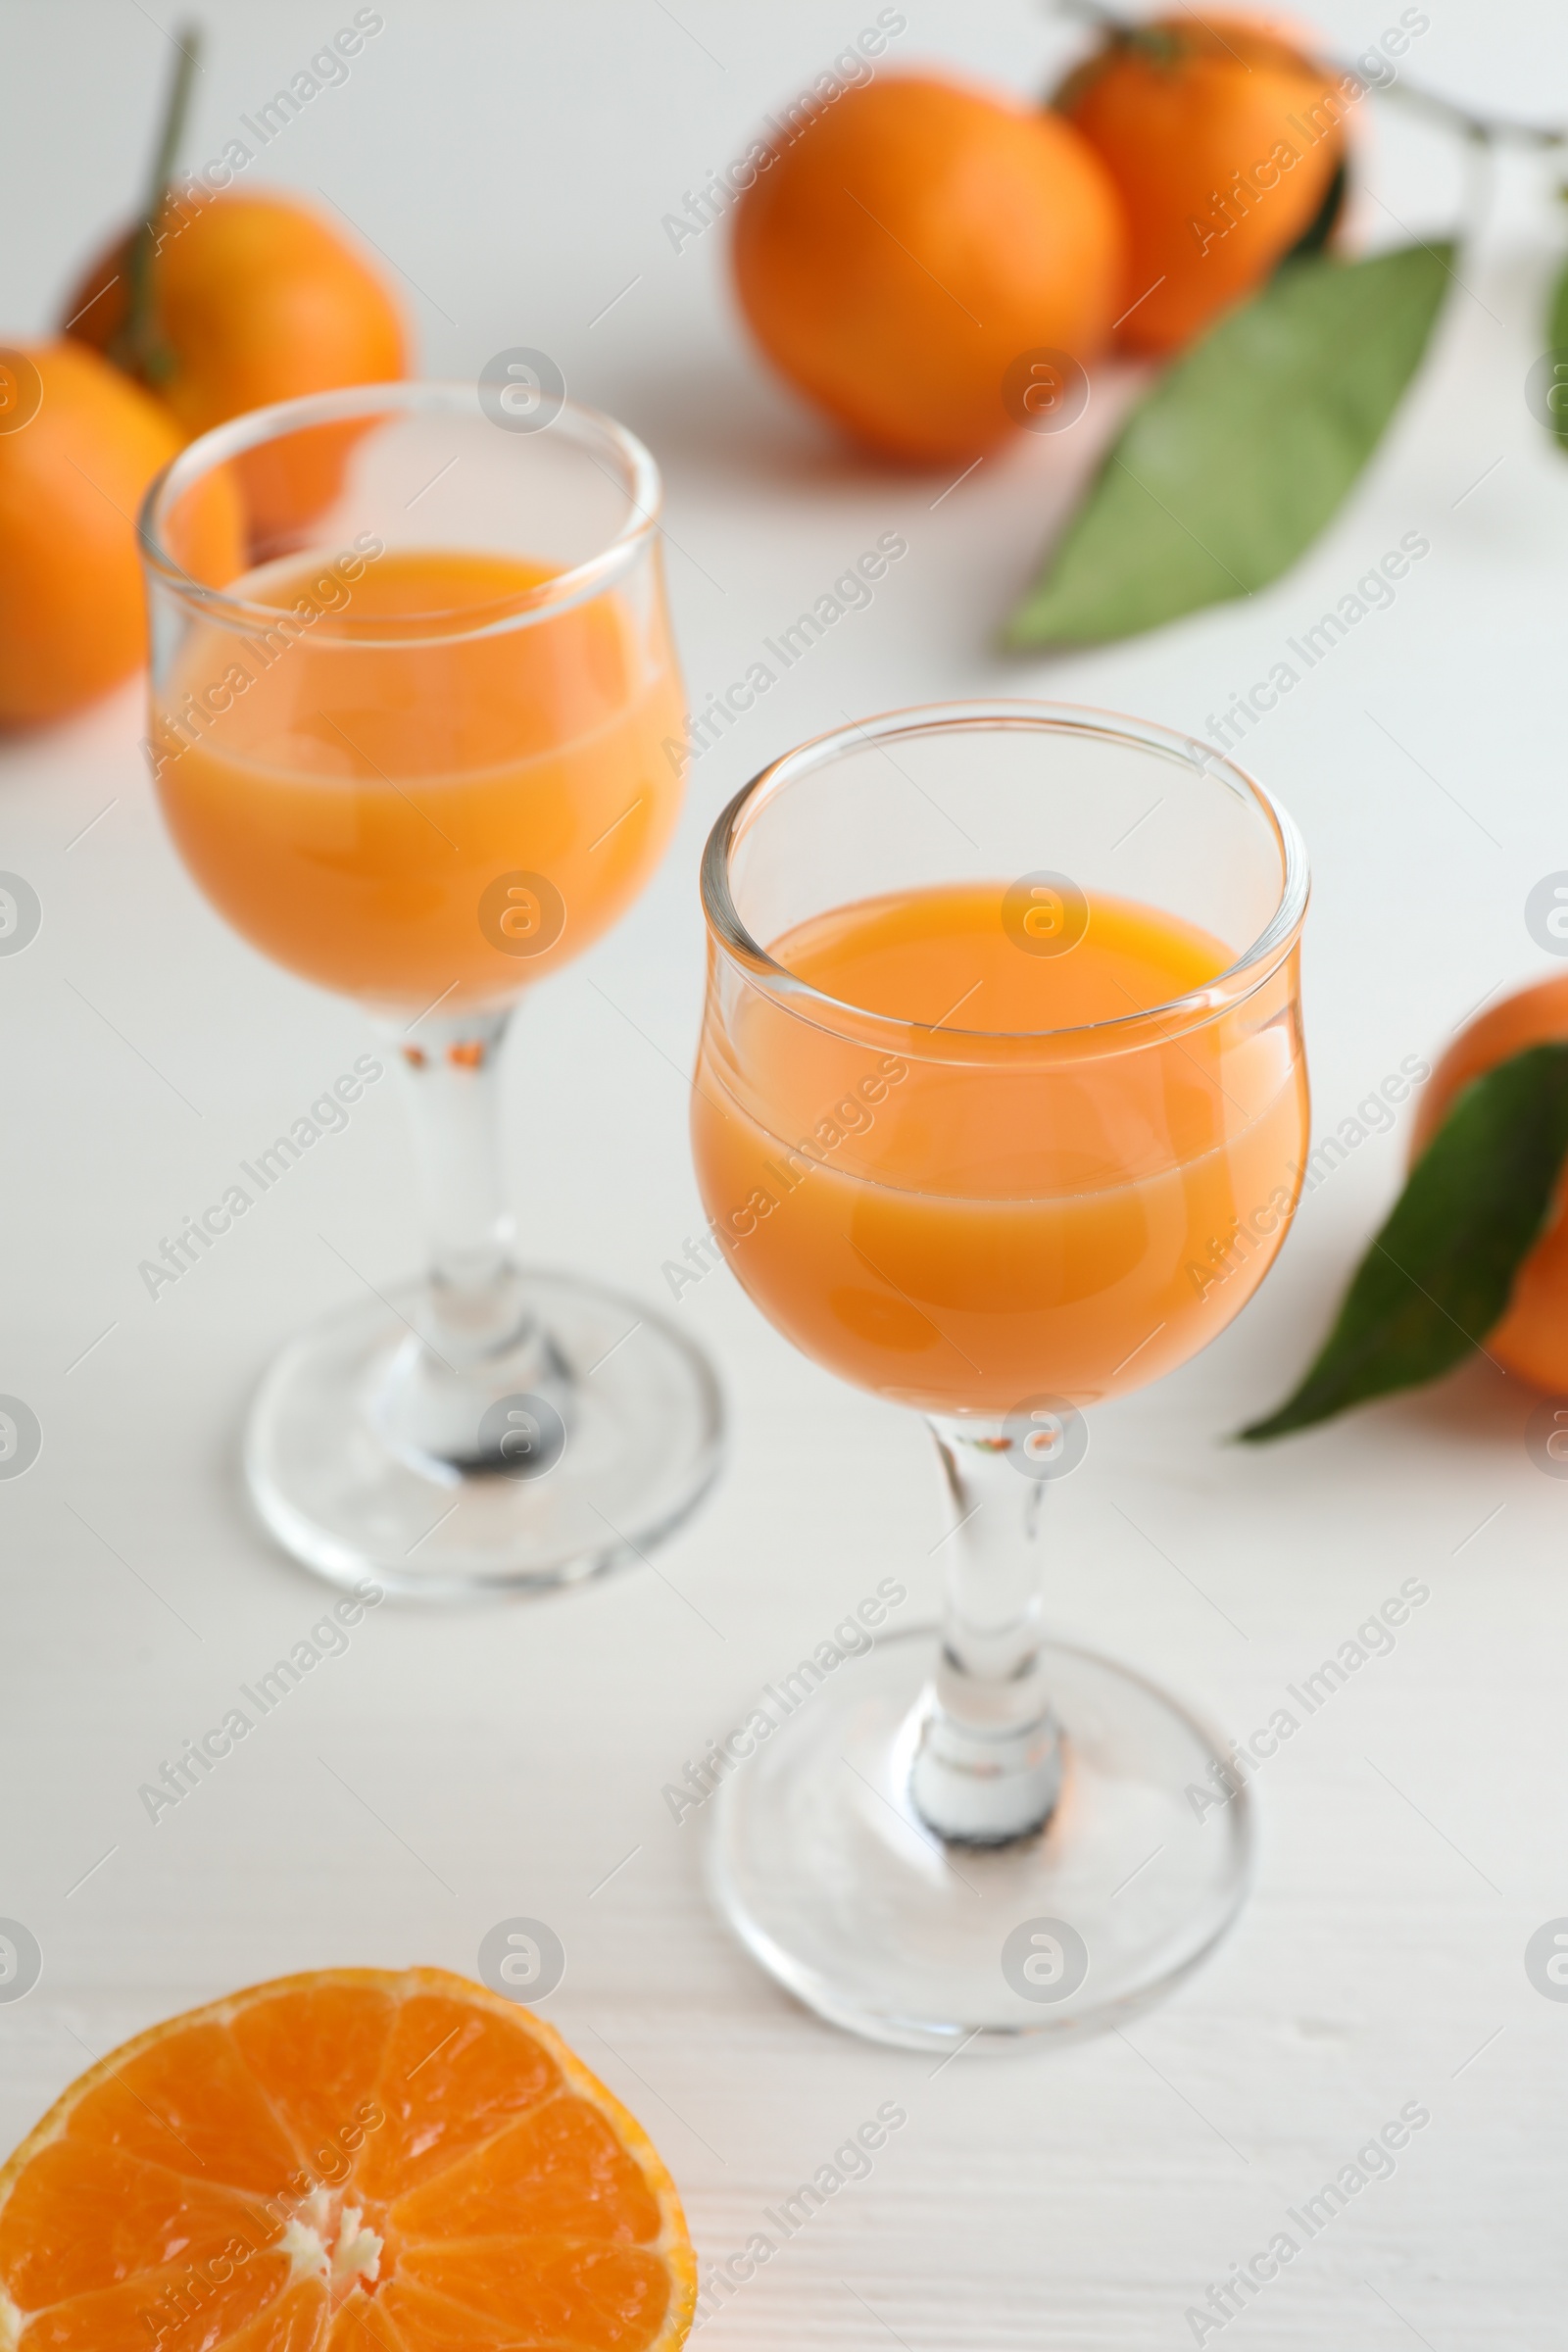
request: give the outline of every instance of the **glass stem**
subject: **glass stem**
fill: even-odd
[[[1035,1832],[1049,1820],[1060,1793],[1063,1740],[1041,1681],[1043,1572],[1038,1534],[1046,1482],[1018,1467],[1020,1456],[1004,1424],[932,1417],[930,1422],[955,1524],[940,1550],[946,1579],[941,1657],[925,1697],[911,1770],[910,1794],[924,1823],[947,1840],[1001,1844]]]
[[[504,1200],[499,1136],[498,1061],[513,1008],[504,1007],[424,1020],[415,1040],[399,1032],[392,1047],[412,1129],[430,1250],[429,1280],[419,1328],[427,1346],[453,1374],[474,1373],[514,1350],[525,1336],[525,1318],[512,1253],[513,1221]]]

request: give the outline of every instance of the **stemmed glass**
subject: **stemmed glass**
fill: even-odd
[[[1051,1487],[1085,1458],[1088,1408],[1177,1366],[1233,1319],[1276,1254],[1298,1191],[1308,1104],[1298,1015],[1298,944],[1308,881],[1297,830],[1265,791],[1221,755],[1158,726],[1073,707],[1000,701],[907,710],[836,731],[775,761],[735,798],[711,831],[702,869],[710,982],[692,1103],[696,1164],[712,1233],[755,1303],[800,1348],[846,1379],[923,1413],[933,1431],[948,1513],[943,1631],[887,1635],[830,1682],[808,1663],[776,1683],[718,1791],[713,1866],[718,1902],[757,1957],[803,1999],[838,2024],[906,2046],[1010,2041],[1109,2023],[1170,1984],[1212,1947],[1245,1894],[1250,1809],[1218,1740],[1181,1704],[1137,1673],[1046,1633]]]
[[[562,399],[527,372],[497,395],[472,384],[377,384],[292,402],[237,418],[192,444],[150,489],[140,523],[153,631],[150,752],[165,816],[185,864],[220,913],[267,956],[364,1004],[384,1043],[243,1169],[227,1213],[241,1217],[390,1062],[407,1093],[432,1243],[428,1277],[361,1299],[288,1346],[265,1379],[244,1443],[248,1487],[265,1522],[289,1551],[328,1578],[432,1596],[572,1580],[637,1555],[680,1522],[715,1473],[722,1423],[717,1389],[704,1357],[648,1307],[579,1278],[518,1266],[497,1160],[496,1059],[520,995],[605,932],[647,882],[670,838],[680,800],[681,699],[659,561],[660,477],[647,451],[617,424]]]

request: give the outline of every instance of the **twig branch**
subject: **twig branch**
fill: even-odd
[[[189,24],[176,36],[177,61],[170,86],[141,220],[131,240],[126,259],[126,309],[123,322],[110,344],[109,355],[116,364],[147,383],[156,385],[171,373],[172,358],[157,331],[153,294],[153,265],[157,250],[159,226],[183,135],[191,88],[199,58],[201,38],[200,28]]]

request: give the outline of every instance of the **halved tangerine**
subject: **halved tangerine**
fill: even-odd
[[[0,2173],[0,2352],[673,2352],[688,2336],[696,2296],[696,2262],[673,2181],[641,2128],[543,2021],[466,1981],[438,1970],[323,1971],[264,1984],[157,2027],[112,2053],[69,2088]]]

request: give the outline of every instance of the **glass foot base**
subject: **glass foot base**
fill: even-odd
[[[677,1529],[711,1484],[720,1462],[724,1414],[716,1378],[700,1350],[640,1302],[573,1278],[527,1271],[515,1279],[529,1344],[474,1372],[445,1382],[412,1327],[424,1321],[427,1291],[417,1282],[324,1321],[286,1348],[267,1373],[248,1423],[244,1459],[249,1492],[266,1527],[289,1553],[332,1582],[349,1587],[368,1575],[395,1595],[457,1599],[510,1588],[543,1588],[578,1581],[630,1561]],[[421,1414],[438,1407],[450,1423],[438,1447],[422,1451],[406,1434],[411,1396]]]
[[[892,1636],[808,1694],[720,1788],[710,1868],[717,1904],[756,1957],[801,2000],[839,2026],[894,2046],[1015,2049],[1048,2035],[1086,2034],[1124,2022],[1197,1966],[1223,1934],[1245,1896],[1253,1836],[1248,1793],[1226,1797],[1219,1743],[1174,1700],[1128,1669],[1059,1642],[1045,1644],[1042,1671],[1066,1741],[1062,1795],[1046,1829],[1001,1848],[941,1841],[918,1820],[907,1791],[920,1704],[935,1659],[931,1630]]]

